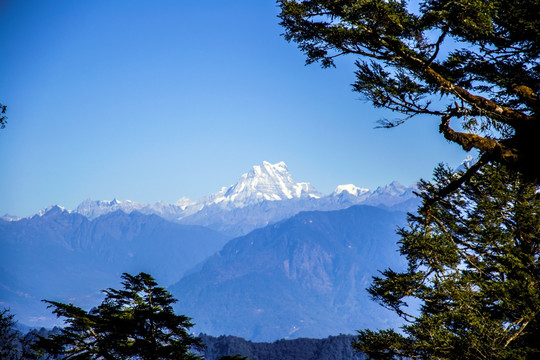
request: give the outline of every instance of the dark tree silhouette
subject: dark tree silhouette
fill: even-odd
[[[16,323],[14,320],[14,315],[10,313],[8,309],[4,309],[0,311],[0,358],[4,359],[15,358],[15,356],[18,352],[16,343],[18,338],[18,333],[15,328]]]
[[[223,356],[218,360],[251,360],[247,357],[243,356],[239,354],[238,354],[231,356],[232,355],[227,355]]]
[[[46,301],[57,316],[66,318],[67,325],[59,334],[39,339],[38,346],[43,352],[66,359],[130,359],[135,358],[148,360],[167,359],[200,359],[189,350],[202,346],[199,340],[188,333],[188,329],[193,326],[188,317],[174,314],[172,304],[177,301],[163,288],[158,286],[150,275],[143,273],[133,276],[125,273],[122,277],[123,290],[105,289],[106,297],[100,306],[88,312],[76,306],[52,301]]]
[[[24,360],[37,359],[38,355],[32,348],[33,344],[36,339],[35,332],[30,332],[26,334],[22,334],[19,330],[16,329],[16,322],[14,319],[14,315],[10,313],[9,309],[2,309],[0,312],[0,359],[19,360]]]

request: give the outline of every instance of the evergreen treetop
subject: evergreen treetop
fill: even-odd
[[[88,312],[76,306],[52,301],[46,301],[57,316],[66,318],[67,325],[60,333],[47,338],[41,338],[36,347],[53,356],[60,356],[64,359],[103,359],[107,360],[120,359],[139,359],[150,360],[173,359],[200,359],[189,350],[203,346],[199,340],[188,333],[188,329],[193,326],[188,317],[174,314],[172,305],[176,300],[163,288],[158,286],[152,277],[144,272],[135,276],[125,273],[122,277],[123,290],[109,289],[105,290],[106,297],[100,306]]]

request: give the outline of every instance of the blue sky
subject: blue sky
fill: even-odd
[[[272,162],[285,161],[295,180],[311,182],[320,192],[329,193],[338,185],[349,183],[371,188],[397,180],[407,185],[421,177],[429,178],[435,165],[442,161],[456,167],[466,155],[458,146],[446,142],[437,132],[437,118],[417,118],[394,130],[374,129],[379,118],[400,116],[374,107],[352,91],[353,73],[352,59],[339,60],[337,69],[322,69],[317,65],[305,66],[305,57],[296,47],[283,39],[277,17],[278,10],[273,0],[203,1],[48,1],[7,0],[0,2],[0,33],[2,37],[2,52],[0,56],[0,101],[8,106],[8,125],[0,134],[0,212],[26,217],[53,203],[72,208],[85,199],[128,199],[150,204],[161,200],[171,203],[184,196],[195,200],[236,182],[240,175],[265,160]]]

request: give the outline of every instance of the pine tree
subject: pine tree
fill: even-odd
[[[9,309],[2,309],[0,312],[0,358],[2,359],[15,358],[18,352],[17,347],[18,332],[15,328],[16,323],[14,320],[14,315],[10,313]]]
[[[32,348],[33,343],[35,340],[35,335],[32,331],[26,334],[22,334],[16,327],[16,321],[14,320],[14,316],[9,309],[2,309],[0,312],[0,359],[19,360],[24,360],[37,359],[38,355]]]
[[[439,188],[452,182],[458,175],[443,166],[436,169],[434,183],[422,182],[420,187],[424,201],[417,215],[409,215],[409,227],[400,229],[400,252],[408,259],[408,269],[398,273],[389,268],[376,278],[368,290],[374,299],[406,320],[403,331],[385,330],[377,331],[361,330],[355,347],[374,359],[540,359],[540,193],[538,187],[524,180],[520,175],[498,166],[487,166],[449,196],[436,202],[432,201]],[[419,304],[417,308],[412,305],[410,310],[407,304]]]
[[[177,301],[163,288],[158,286],[150,275],[143,273],[133,276],[125,273],[122,277],[123,290],[109,289],[105,290],[106,297],[100,306],[88,312],[76,306],[52,301],[46,301],[57,316],[66,318],[67,325],[59,334],[40,339],[38,346],[43,352],[56,356],[63,356],[63,359],[142,359],[146,360],[171,359],[199,359],[189,350],[203,346],[199,340],[188,333],[188,329],[193,326],[188,317],[174,314],[172,304]]]

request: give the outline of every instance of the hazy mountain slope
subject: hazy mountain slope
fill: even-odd
[[[244,207],[225,210],[217,205],[211,205],[205,207],[195,214],[180,220],[181,224],[198,224],[232,236],[239,236],[244,235],[255,229],[286,219],[297,214],[302,211],[313,210],[317,210],[321,208],[321,199],[311,198],[305,198],[301,199],[290,199],[278,201],[263,201],[259,203]]]
[[[79,214],[66,212],[56,206],[42,215],[14,222],[0,221],[0,302],[9,305],[20,321],[27,324],[48,325],[50,321],[38,318],[51,315],[39,301],[44,298],[71,301],[82,306],[96,305],[102,289],[119,284],[121,272],[151,272],[163,286],[177,280],[186,270],[221,248],[227,239],[223,235],[199,226],[187,226],[167,221],[155,215],[145,215],[135,212],[129,214],[119,211],[90,220]]]
[[[347,332],[366,326],[383,326],[386,321],[394,321],[369,299],[365,290],[376,271],[392,264],[394,267],[400,260],[395,250],[395,226],[404,222],[405,213],[391,212],[368,206],[355,206],[345,210],[326,212],[303,212],[287,220],[256,230],[245,236],[234,239],[227,243],[221,251],[210,258],[196,271],[185,276],[182,280],[170,287],[170,291],[180,300],[177,306],[178,311],[194,318],[198,330],[214,335],[229,334],[240,336],[250,340],[267,341],[290,337],[320,337]]]

